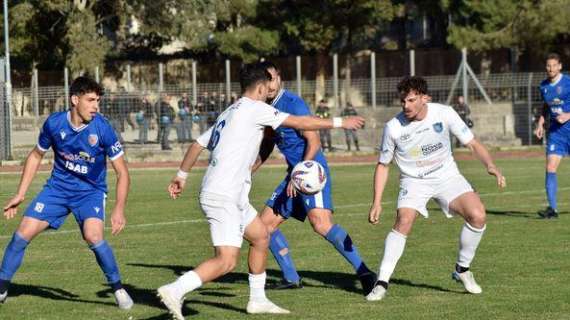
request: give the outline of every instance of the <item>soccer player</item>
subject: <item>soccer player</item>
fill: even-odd
[[[207,148],[210,152],[209,166],[203,178],[200,193],[200,204],[209,224],[212,241],[215,248],[215,256],[199,264],[195,269],[184,274],[174,282],[158,288],[159,297],[176,319],[184,319],[181,310],[183,297],[188,293],[213,280],[235,269],[243,237],[251,243],[248,258],[250,295],[246,310],[249,313],[290,313],[271,302],[265,295],[266,269],[266,260],[269,237],[267,229],[258,216],[256,211],[249,202],[252,168],[262,161],[258,157],[265,127],[277,128],[282,125],[307,130],[315,130],[323,128],[359,128],[363,123],[362,117],[339,118],[328,120],[308,116],[298,117],[280,111],[264,103],[267,97],[267,85],[271,77],[259,63],[244,65],[240,71],[240,83],[243,93],[242,97],[220,114],[214,125],[202,135],[189,148],[176,175],[172,180],[168,188],[170,196],[176,199],[185,187],[187,175],[203,149]]]
[[[100,98],[103,94],[103,89],[97,82],[86,77],[77,77],[70,86],[70,99],[72,107],[68,110],[51,114],[44,123],[39,136],[38,144],[27,157],[16,195],[8,201],[4,207],[4,216],[9,220],[16,215],[18,206],[21,204],[45,153],[52,147],[54,154],[54,165],[51,176],[41,191],[28,206],[17,230],[6,248],[0,270],[0,302],[7,298],[9,284],[22,262],[26,248],[35,237],[47,228],[58,229],[64,222],[69,213],[72,212],[81,230],[83,238],[95,255],[96,259],[113,291],[118,306],[122,309],[129,309],[134,305],[132,300],[122,285],[118,267],[111,247],[104,239],[105,201],[107,191],[106,176],[107,156],[110,160],[117,176],[116,201],[111,217],[112,234],[116,235],[123,229],[126,223],[124,212],[130,181],[122,146],[108,121],[98,113]]]
[[[544,136],[545,113],[549,115],[550,123],[547,139],[546,148],[546,172],[545,185],[548,203],[547,209],[539,213],[540,217],[548,219],[558,217],[557,200],[557,190],[558,184],[556,171],[563,157],[568,155],[570,151],[570,108],[570,77],[561,73],[562,65],[559,54],[552,53],[547,56],[546,65],[547,79],[541,82],[540,87],[541,96],[544,102],[544,112],[539,118],[535,134],[541,140]]]
[[[301,131],[286,127],[280,127],[275,130],[273,141],[284,156],[288,165],[287,174],[266,202],[266,206],[262,212],[261,217],[262,222],[268,227],[271,234],[270,249],[283,273],[283,281],[276,289],[297,288],[301,286],[301,279],[295,267],[287,240],[283,233],[278,229],[279,225],[291,217],[303,222],[308,217],[314,231],[328,241],[353,267],[362,284],[365,295],[371,291],[376,280],[376,274],[368,269],[347,232],[338,224],[333,223],[332,214],[333,210],[332,195],[332,181],[326,159],[321,150],[319,135],[316,131]],[[328,178],[324,189],[319,193],[312,195],[297,194],[291,182],[290,172],[296,164],[304,160],[314,160],[320,163],[325,170]],[[279,69],[271,62],[262,63],[273,78],[269,86],[268,98],[273,106],[280,111],[302,116],[311,114],[309,108],[302,99],[293,93],[282,88]]]
[[[484,205],[467,180],[460,174],[452,155],[450,143],[450,133],[457,137],[483,164],[489,174],[495,176],[499,189],[506,186],[506,180],[494,163],[488,151],[475,137],[456,112],[449,106],[429,102],[427,82],[422,77],[406,77],[397,85],[403,111],[385,125],[378,163],[375,170],[373,202],[369,214],[369,223],[378,224],[382,208],[381,204],[383,192],[388,179],[389,163],[394,159],[400,171],[400,188],[397,205],[397,214],[395,224],[385,240],[384,255],[379,269],[378,280],[373,290],[366,298],[370,301],[380,300],[386,296],[389,281],[398,261],[403,253],[406,242],[418,213],[428,218],[426,205],[430,198],[434,198],[448,218],[453,213],[461,216],[465,221],[460,233],[459,242],[459,252],[452,278],[462,282],[467,292],[477,294],[483,292],[469,269],[486,226],[486,215]]]

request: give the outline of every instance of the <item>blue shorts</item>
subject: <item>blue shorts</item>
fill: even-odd
[[[106,194],[99,190],[85,191],[70,193],[46,184],[41,192],[37,195],[27,208],[23,216],[25,216],[48,222],[51,229],[58,229],[64,222],[69,213],[72,212],[81,229],[85,220],[89,218],[97,218],[104,221],[105,217],[105,202]]]
[[[313,195],[307,195],[297,192],[297,196],[292,198],[287,196],[287,186],[290,180],[289,174],[279,185],[275,190],[270,199],[266,200],[266,205],[274,210],[274,212],[280,215],[286,219],[292,217],[300,221],[304,221],[309,211],[314,208],[321,208],[333,211],[333,205],[331,191],[332,187],[332,183],[329,170],[325,168],[327,175],[327,181],[323,190]]]
[[[562,157],[567,156],[570,152],[570,136],[567,134],[556,132],[550,132],[548,136],[546,148],[546,155],[558,155]]]

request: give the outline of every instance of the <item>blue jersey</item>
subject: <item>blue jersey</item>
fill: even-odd
[[[275,142],[278,148],[285,158],[289,166],[289,170],[299,162],[303,160],[306,147],[306,141],[301,132],[295,129],[281,126],[276,129],[276,135]],[[271,105],[280,111],[293,115],[302,116],[311,115],[311,111],[304,101],[298,96],[287,90],[281,90],[273,101]],[[326,160],[322,152],[319,150],[315,156],[314,160],[318,162],[326,168],[327,164]]]
[[[549,79],[547,79],[541,82],[540,87],[541,96],[544,102],[548,106],[548,110],[550,117],[550,125],[549,132],[557,132],[559,131],[570,134],[570,121],[563,124],[558,123],[555,118],[562,112],[566,113],[570,112],[570,78],[566,75],[562,75],[560,79],[555,83],[551,83]]]
[[[54,152],[54,166],[51,176],[47,182],[48,186],[56,187],[57,189],[71,192],[97,190],[107,192],[106,175],[106,158],[113,160],[123,155],[123,149],[114,131],[108,121],[101,114],[96,114],[90,123],[84,124],[78,128],[71,125],[70,111],[52,113],[45,122],[41,130],[37,147],[42,151],[46,151],[51,147]]]

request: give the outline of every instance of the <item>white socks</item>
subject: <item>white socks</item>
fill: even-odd
[[[190,271],[181,276],[174,282],[169,285],[172,289],[176,295],[177,295],[181,298],[185,296],[187,293],[192,291],[202,286],[202,281],[196,272]]]
[[[465,222],[460,233],[459,244],[459,252],[457,262],[458,265],[465,268],[469,268],[481,239],[484,232],[486,228],[486,225],[479,229],[475,228],[466,222]]]
[[[407,237],[400,233],[394,230],[392,230],[387,236],[385,242],[384,254],[383,258],[381,262],[378,276],[378,280],[388,283],[393,272],[398,262],[404,251],[405,246]]]
[[[268,300],[265,294],[266,272],[259,274],[249,274],[250,300],[250,301],[263,302]]]

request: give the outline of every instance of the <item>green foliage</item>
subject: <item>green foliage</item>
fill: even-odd
[[[565,13],[570,12],[570,0],[535,1],[531,0],[483,0],[453,1],[447,0],[442,3],[453,16],[453,23],[449,30],[448,41],[458,48],[464,47],[474,50],[484,50],[509,47],[528,48],[547,50],[561,34],[567,34],[570,27],[570,21]]]
[[[251,26],[244,26],[246,27],[237,28],[230,32],[219,32],[215,34],[215,41],[218,45],[219,52],[228,56],[238,57],[247,62],[251,62],[259,59],[259,56],[269,54],[277,47],[279,39],[278,33],[264,30]]]

